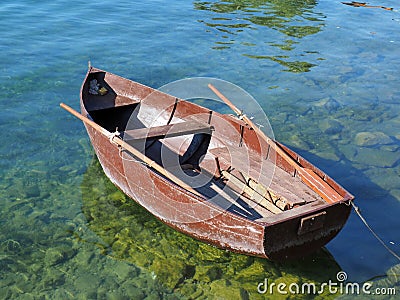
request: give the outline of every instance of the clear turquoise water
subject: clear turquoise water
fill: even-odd
[[[294,280],[319,282],[334,278],[338,269],[344,270],[351,281],[362,281],[384,274],[398,263],[369,233],[353,212],[342,233],[326,247],[330,254],[320,253],[304,261],[287,264],[278,264],[221,252],[169,230],[126,199],[109,184],[96,163],[83,126],[59,108],[61,100],[77,109],[80,85],[89,59],[96,66],[155,87],[183,78],[201,76],[221,78],[241,86],[255,97],[268,115],[276,138],[290,146],[324,170],[354,194],[365,217],[387,244],[399,253],[400,173],[400,96],[398,74],[399,69],[400,19],[395,0],[369,4],[394,7],[394,11],[350,7],[334,1],[204,1],[96,1],[6,1],[0,3],[0,192],[0,295],[7,299],[58,299],[62,298],[141,299],[207,297],[210,293],[225,298],[257,298],[257,284],[267,277],[290,282]],[[388,285],[399,287],[399,280],[391,278]]]

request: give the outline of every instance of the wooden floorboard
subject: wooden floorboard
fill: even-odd
[[[247,150],[246,148],[238,147],[237,149],[233,148],[219,148],[211,149],[210,152],[221,160],[225,166],[230,165],[237,172],[242,171],[248,174],[257,181],[286,199],[291,205],[313,202],[322,199],[315,192],[302,182],[300,178],[294,177],[277,166],[270,160],[262,160],[263,165],[261,169],[260,156]],[[232,159],[232,155],[240,158],[247,157],[249,159]],[[262,174],[259,173],[262,168]],[[242,154],[246,152],[249,154]]]

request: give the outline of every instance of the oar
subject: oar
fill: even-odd
[[[203,198],[203,196],[191,187],[171,173],[167,170],[145,155],[143,154],[120,138],[116,137],[115,135],[88,118],[84,116],[67,105],[63,103],[60,103],[60,106],[67,111],[97,131],[109,138],[111,143],[112,142],[120,146],[128,151],[140,160],[147,164],[147,165],[160,173],[179,186],[196,195]]]
[[[254,125],[250,118],[245,115],[228,99],[217,89],[211,84],[207,86],[222,100],[242,119],[269,145],[285,160],[296,170],[300,177],[305,183],[322,197],[326,202],[331,203],[337,202],[343,199],[331,186],[320,177],[312,170],[308,168],[305,168],[296,161],[285,152],[279,145],[264,134],[258,127]]]
[[[374,8],[381,8],[385,10],[393,10],[393,8],[386,7],[384,6],[380,6],[368,5],[365,3],[358,2],[352,1],[351,3],[347,2],[340,2],[343,4],[356,7]]]

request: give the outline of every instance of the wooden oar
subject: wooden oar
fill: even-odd
[[[255,131],[257,135],[264,139],[267,144],[271,146],[274,150],[296,170],[300,177],[306,184],[323,198],[326,202],[331,203],[337,202],[343,199],[331,186],[320,177],[311,169],[302,167],[302,166],[285,152],[279,145],[264,134],[258,127],[254,125],[252,121],[245,115],[228,99],[217,89],[211,84],[207,86],[222,100],[242,119]]]
[[[385,10],[393,10],[393,8],[383,6],[379,6],[369,5],[367,3],[359,2],[352,1],[351,3],[347,2],[340,2],[343,4],[356,7],[374,8],[381,8]]]
[[[143,154],[120,138],[115,136],[115,135],[88,118],[84,116],[67,105],[63,103],[60,103],[60,106],[67,111],[97,131],[109,138],[110,138],[110,142],[114,143],[120,146],[128,151],[137,158],[145,163],[150,167],[157,171],[179,186],[196,195],[203,198],[203,196],[191,187],[171,173],[167,170],[145,155]]]

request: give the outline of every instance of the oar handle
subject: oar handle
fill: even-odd
[[[211,84],[208,84],[208,87],[225,103],[238,115],[242,115],[242,111],[240,110],[227,98],[216,88]]]
[[[255,130],[257,134],[261,136],[268,144],[276,148],[276,144],[269,138],[256,126],[254,124],[251,120],[251,119],[244,115],[242,111],[240,110],[227,98],[215,87],[211,84],[208,84],[208,87],[225,103],[240,117],[254,130]]]
[[[64,109],[82,121],[96,130],[107,136],[111,134],[111,133],[93,121],[86,117],[81,114],[69,106],[63,103],[60,103],[60,107]]]
[[[60,106],[67,111],[97,131],[108,137],[114,143],[120,146],[125,149],[145,163],[150,167],[157,171],[166,177],[179,186],[196,195],[203,198],[203,196],[198,192],[178,178],[167,170],[148,157],[121,139],[119,138],[115,138],[114,139],[115,135],[88,118],[67,105],[63,103],[60,103]]]

